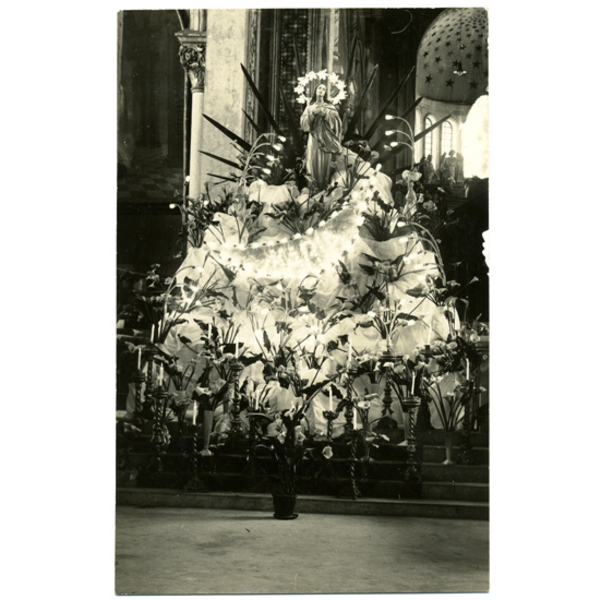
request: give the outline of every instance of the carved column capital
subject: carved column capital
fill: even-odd
[[[205,72],[206,42],[206,34],[189,30],[185,30],[176,34],[180,41],[179,57],[181,65],[189,77],[192,85],[192,92],[204,92]]]

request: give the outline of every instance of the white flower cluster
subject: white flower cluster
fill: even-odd
[[[327,80],[330,85],[330,89],[331,93],[329,97],[330,102],[334,105],[340,103],[343,99],[347,98],[346,84],[338,78],[337,74],[333,73],[329,74],[325,68],[319,72],[311,71],[304,76],[298,78],[298,85],[294,88],[294,92],[298,95],[297,102],[301,104],[306,104],[311,99],[305,95],[306,88],[312,81],[319,80]]]

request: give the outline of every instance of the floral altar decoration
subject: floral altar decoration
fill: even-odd
[[[447,280],[439,244],[422,213],[427,212],[412,154],[411,163],[396,181],[383,171],[376,154],[360,156],[346,144],[334,158],[327,188],[319,189],[293,158],[298,142],[277,132],[259,134],[251,145],[218,126],[233,139],[239,152],[236,175],[210,187],[199,198],[183,198],[171,208],[181,210],[185,231],[186,250],[176,274],[163,280],[154,269],[148,274],[144,305],[151,327],[147,343],[130,349],[138,354],[139,387],[135,406],[152,414],[156,424],[157,447],[169,443],[164,433],[169,416],[196,426],[202,421],[204,440],[202,454],[211,457],[218,443],[257,435],[256,422],[270,423],[258,436],[276,459],[283,495],[293,496],[296,464],[305,454],[307,440],[350,439],[350,431],[361,431],[364,458],[369,459],[369,447],[388,437],[373,428],[403,429],[408,447],[412,401],[423,396],[431,407],[431,427],[455,430],[464,416],[464,401],[454,401],[476,393],[468,382],[478,360],[472,337],[458,317],[456,283]],[[298,82],[299,103],[311,79],[324,79],[338,87],[338,102],[343,103],[345,91],[340,80],[319,73]],[[401,142],[413,152],[415,140],[409,127],[408,142]],[[332,458],[331,445],[324,446],[323,457]]]

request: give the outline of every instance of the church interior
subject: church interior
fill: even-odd
[[[488,10],[483,8],[397,8],[249,9],[125,10],[118,13],[117,321],[116,408],[117,590],[118,594],[486,592],[488,588],[489,452],[489,274],[486,251],[488,224]],[[373,546],[368,573],[357,578],[350,572],[293,585],[279,570],[262,569],[265,580],[239,574],[239,580],[187,573],[176,583],[147,573],[128,557],[140,550],[132,541],[145,530],[135,510],[140,506],[155,514],[155,538],[167,541],[170,520],[187,522],[215,540],[212,549],[227,557],[228,515],[237,515],[256,545],[246,551],[268,560],[274,549],[249,533],[260,525],[266,537],[278,532],[326,541],[318,532],[339,522],[341,532],[359,528],[348,543],[371,549],[370,528],[407,527],[406,547],[393,552],[433,552],[422,537],[444,537],[440,572],[408,566],[387,580]]]

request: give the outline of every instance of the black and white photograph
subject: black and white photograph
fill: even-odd
[[[302,594],[486,592],[489,586],[489,315],[486,237],[488,230],[488,9],[478,8],[338,8],[127,10],[118,12],[118,82],[116,546],[115,588],[118,595],[195,594]]]
[[[598,409],[595,374],[599,325],[595,315],[597,120],[594,116],[595,8],[581,2],[552,6],[506,0],[475,7],[457,3],[331,1],[323,6],[273,0],[252,4],[223,1],[186,9],[156,0],[7,7],[2,45],[4,93],[3,316],[3,593],[10,600],[274,596],[328,597],[577,598],[594,597],[598,523],[596,469]]]

